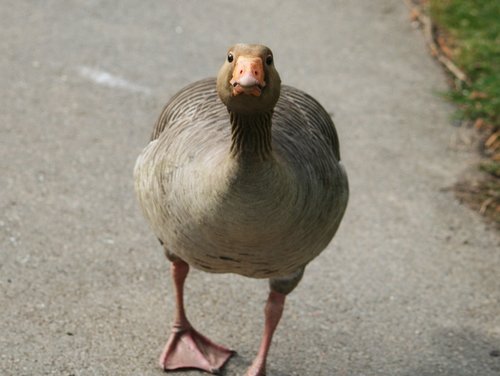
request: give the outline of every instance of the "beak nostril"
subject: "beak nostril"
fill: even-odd
[[[243,72],[243,70],[240,70],[240,74],[244,73]]]

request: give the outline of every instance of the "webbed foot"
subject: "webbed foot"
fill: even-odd
[[[175,328],[175,326],[160,359],[160,366],[166,371],[175,370],[185,368],[193,368],[202,370],[216,375],[235,352],[212,342],[211,340],[199,333],[193,327],[185,328]]]

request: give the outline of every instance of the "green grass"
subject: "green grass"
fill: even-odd
[[[449,93],[449,97],[458,105],[461,117],[472,120],[481,118],[498,129],[500,118],[500,0],[430,0],[430,12],[433,20],[438,27],[447,33],[453,52],[453,60],[466,74],[470,80],[470,84],[461,85]]]
[[[498,178],[500,178],[500,163],[493,161],[487,161],[489,162],[485,162],[481,163],[480,168],[482,170],[489,173],[494,176]]]

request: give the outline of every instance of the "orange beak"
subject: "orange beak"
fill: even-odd
[[[259,57],[239,56],[236,62],[232,77],[230,83],[233,87],[233,97],[242,93],[249,95],[260,96],[262,89],[266,84],[264,80],[264,71],[262,59]]]

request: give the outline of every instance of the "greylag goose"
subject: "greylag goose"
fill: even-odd
[[[150,142],[137,159],[134,171],[136,193],[144,214],[164,249],[169,260],[176,293],[176,313],[171,334],[160,359],[160,365],[165,371],[186,368],[195,368],[216,374],[234,352],[215,343],[195,330],[186,317],[183,301],[183,288],[190,266],[212,273],[234,273],[253,278],[269,278],[270,291],[265,310],[264,332],[259,350],[246,376],[265,376],[266,361],[272,338],[282,314],[286,296],[296,287],[303,275],[305,266],[325,249],[335,234],[345,211],[348,199],[348,180],[340,159],[338,138],[334,125],[325,109],[309,95],[292,87],[282,85],[271,50],[263,45],[238,44],[229,49],[217,77],[198,81],[181,90],[168,102],[154,128]]]

